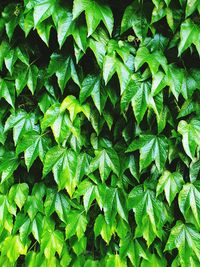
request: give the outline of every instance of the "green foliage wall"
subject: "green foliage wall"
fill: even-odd
[[[0,190],[0,266],[6,267],[18,266],[41,267],[68,266],[93,267],[97,266],[114,267],[134,266],[151,267],[171,266],[196,267],[200,266],[200,166],[199,151],[200,143],[200,71],[199,66],[200,44],[200,0],[136,0],[132,1],[64,0],[33,0],[15,1],[1,1],[0,14],[0,170],[1,177]]]

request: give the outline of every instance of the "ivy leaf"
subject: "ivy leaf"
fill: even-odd
[[[44,231],[41,241],[41,251],[44,251],[44,254],[47,259],[51,259],[55,254],[57,252],[60,257],[62,250],[64,242],[64,238],[62,232],[58,230],[50,231],[46,230],[48,231]]]
[[[52,15],[54,11],[56,1],[54,0],[41,0],[37,1],[35,6],[34,7],[33,18],[34,16],[34,25],[36,29],[37,25]]]
[[[184,216],[187,222],[195,224],[199,229],[200,227],[200,197],[199,184],[194,184],[188,183],[184,185],[183,188],[179,194],[178,200],[180,209]]]
[[[120,241],[120,257],[123,258],[128,257],[133,265],[137,267],[141,266],[140,265],[141,258],[144,258],[146,261],[148,258],[147,254],[142,246],[136,238],[135,240],[129,236],[128,237],[122,238]]]
[[[192,182],[196,181],[200,172],[200,160],[198,160],[194,162],[191,162],[190,167],[190,172],[189,177],[190,175],[190,181]]]
[[[195,45],[199,55],[200,57],[200,45],[198,41],[200,37],[200,30],[198,25],[194,23],[191,19],[187,19],[181,24],[180,35],[180,42],[178,48],[178,56],[179,56],[189,47],[193,44]]]
[[[68,109],[70,114],[70,118],[72,122],[74,121],[78,113],[83,112],[89,120],[90,116],[90,109],[89,105],[80,105],[79,101],[72,95],[70,95],[65,98],[61,104],[60,109],[61,112],[66,111],[64,110]]]
[[[101,214],[99,214],[95,221],[94,228],[95,238],[100,235],[101,235],[104,241],[105,241],[108,245],[110,241],[113,234],[114,234],[115,229],[116,228],[106,222],[103,215]]]
[[[81,51],[85,53],[86,50],[88,45],[87,31],[87,27],[84,25],[80,24],[76,22],[74,22],[72,26],[72,28],[71,32],[75,42],[77,46]],[[76,55],[76,50],[75,53]],[[77,60],[77,55],[76,58]]]
[[[122,260],[118,254],[114,254],[116,255],[109,255],[106,260],[106,265],[104,266],[109,267],[116,266],[125,267],[127,266],[126,261]]]
[[[3,41],[2,40],[0,47],[0,69],[2,72],[3,63],[5,59],[6,55],[8,55],[10,47],[8,43],[9,42]]]
[[[33,14],[33,10],[29,11],[26,15],[24,14],[23,22],[22,25],[20,25],[24,32],[26,37],[27,37],[30,32],[33,27],[34,29],[34,21]]]
[[[73,3],[73,19],[76,19],[84,10],[85,12],[86,20],[88,31],[88,36],[90,36],[95,30],[101,21],[103,21],[103,22],[111,36],[113,28],[114,21],[111,9],[108,6],[97,3],[99,2],[88,0],[75,0]],[[95,17],[94,15],[95,12]]]
[[[52,23],[47,20],[47,21],[42,22],[38,25],[37,25],[36,29],[38,34],[43,41],[44,41],[47,46],[49,45],[49,41],[50,33],[52,26],[53,26]],[[35,77],[37,77],[36,75]]]
[[[111,170],[117,175],[119,175],[120,171],[120,165],[119,158],[115,150],[111,148],[107,148],[107,149],[96,150],[95,153],[95,157],[91,162],[89,168],[89,173],[91,173],[98,169],[99,169],[100,176],[102,180],[102,181],[106,181],[108,177],[110,174]]]
[[[167,159],[168,151],[168,141],[166,137],[165,136],[145,135],[140,135],[140,136],[139,140],[134,140],[129,146],[126,152],[130,152],[134,151],[138,149],[140,150],[140,170],[142,170],[147,167],[153,162],[151,161],[155,161],[156,166],[160,172],[162,170]]]
[[[60,7],[57,7],[57,12],[53,12],[52,17],[57,30],[57,35],[58,41],[60,48],[62,47],[67,37],[70,35],[71,31],[71,27],[73,22],[72,19],[72,14],[68,9],[64,8]]]
[[[105,91],[105,87],[102,86],[100,76],[96,75],[88,75],[83,81],[81,87],[79,98],[80,98],[80,102],[81,104],[90,96],[91,96],[93,100],[95,105],[99,112],[101,114],[106,102],[107,98],[106,92]]]
[[[74,196],[77,197],[83,196],[83,204],[86,211],[87,213],[92,203],[96,196],[97,188],[97,186],[95,185],[90,181],[86,179],[84,179],[78,186],[78,188],[75,193]]]
[[[10,200],[15,202],[21,211],[22,206],[24,205],[28,195],[29,189],[28,185],[25,183],[18,183],[20,184],[13,185],[10,190],[9,193],[9,198]]]
[[[78,240],[81,240],[82,236],[83,237],[86,230],[87,224],[88,222],[86,217],[82,211],[72,211],[67,217],[67,223],[65,231],[66,237],[66,239],[68,239],[74,235],[76,234],[78,238]]]
[[[66,188],[66,189],[70,196],[73,194],[77,185],[79,180],[81,179],[88,167],[88,162],[86,156],[81,162],[81,166],[79,166],[78,161],[81,160],[82,155],[81,153],[78,157],[77,154],[72,150],[64,149],[60,147],[56,146],[55,146],[48,151],[45,157],[44,162],[43,173],[43,177],[44,177],[51,171],[53,172],[55,181],[58,185],[59,189],[61,189]],[[80,173],[80,168],[82,168],[81,172]]]
[[[198,231],[193,227],[192,226],[187,224],[183,224],[181,221],[177,221],[176,225],[172,228],[170,235],[165,248],[165,251],[170,251],[175,248],[179,249],[178,250],[181,265],[184,267],[188,266],[188,263],[190,266],[190,263],[193,257],[196,256],[200,262],[200,247],[199,243],[200,235]]]
[[[12,232],[13,226],[12,215],[16,215],[16,207],[14,203],[15,202],[10,202],[7,195],[2,195],[1,193],[0,198],[0,228],[2,232],[5,228],[10,234]]]
[[[5,55],[4,61],[7,69],[8,69],[11,75],[12,75],[13,71],[13,69],[14,65],[17,60],[17,53],[15,49],[10,49],[10,51],[6,54],[8,55]]]
[[[18,67],[17,74],[15,81],[15,84],[17,95],[20,95],[23,90],[27,84],[27,78],[28,80],[27,74],[28,76],[28,71],[27,67],[23,65],[19,65]]]
[[[165,195],[169,205],[171,205],[177,193],[181,190],[182,186],[184,183],[182,175],[180,173],[176,172],[170,173],[172,172],[167,171],[166,170],[160,178],[158,182],[156,190],[156,194],[157,196],[164,191],[165,191]]]
[[[123,220],[127,222],[128,222],[128,212],[126,207],[127,206],[123,204],[126,203],[125,195],[124,195],[123,191],[117,188],[111,187],[110,188],[106,186],[102,185],[98,187],[98,188],[101,198],[102,205],[105,215],[105,220],[107,224],[113,223],[116,215],[118,213]]]
[[[33,221],[32,222],[32,226],[31,224],[32,230],[31,228],[34,237],[38,242],[42,242],[41,241],[43,230],[43,217],[39,212],[35,217]]]
[[[41,135],[36,132],[27,132],[18,143],[17,146],[16,150],[17,154],[24,152],[25,162],[26,165],[28,170],[30,170],[30,168],[37,157],[38,157],[38,155],[43,163],[44,157],[45,155],[48,150],[50,142],[48,138],[47,138],[43,135]]]
[[[149,93],[150,95],[150,83],[146,82],[139,82],[132,80],[131,80],[127,87],[124,91],[121,98],[121,107],[122,111],[123,111],[127,110],[130,102],[131,102],[134,113],[135,116],[138,123],[140,123],[144,117],[146,110],[147,112]]]
[[[36,118],[34,113],[28,113],[25,111],[21,109],[18,109],[10,115],[6,121],[4,129],[5,132],[13,128],[13,137],[15,145],[17,145],[19,139],[26,133],[30,131],[36,131],[38,130],[38,126],[36,124],[35,126]]]
[[[89,44],[88,44],[90,48],[93,52],[95,56],[99,66],[102,68],[102,66],[105,54],[106,54],[106,48],[105,43],[103,43],[100,41],[96,40],[92,38],[89,39]]]
[[[19,161],[18,157],[16,157],[15,153],[10,151],[7,151],[1,156],[0,161],[0,167],[1,179],[1,183],[2,183],[8,179],[12,176],[14,171],[16,170],[19,165]],[[6,157],[6,161],[4,160]]]
[[[172,65],[169,65],[167,71],[167,83],[169,86],[172,92],[176,99],[178,99],[178,97],[181,91],[182,87],[182,85],[184,74],[182,70],[182,69],[176,67]]]
[[[67,214],[69,213],[71,207],[70,204],[68,197],[64,194],[56,191],[52,189],[48,189],[44,205],[45,210],[45,214],[48,216],[50,216],[54,213],[52,212],[56,212],[59,217],[62,221],[66,223],[67,218]]]
[[[40,198],[40,199],[33,195],[34,196],[28,196],[26,200],[26,202],[24,208],[25,212],[27,213],[31,220],[32,221],[34,220],[35,216],[38,216],[36,215],[40,213],[39,212],[43,213],[43,201],[40,200],[43,198]]]
[[[136,36],[141,40],[147,35],[148,27],[147,21],[144,15],[143,13],[142,15],[142,10],[140,6],[137,1],[134,1],[132,5],[130,5],[126,8],[124,13],[123,16],[121,24],[121,33],[123,33],[127,31],[127,30],[131,28],[133,29]]]
[[[15,263],[21,254],[22,255],[26,255],[28,247],[27,245],[24,245],[20,239],[19,235],[12,235],[14,236],[10,236],[6,237],[3,243],[2,250],[2,255],[6,255],[11,263]]]
[[[193,160],[195,156],[196,149],[199,145],[200,147],[200,122],[198,119],[194,118],[188,124],[186,121],[182,120],[179,122],[178,127],[178,131],[182,136],[182,141],[183,147],[187,155]]]
[[[152,86],[151,91],[153,95],[154,96],[160,92],[166,85],[166,80],[165,76],[166,77],[164,73],[160,71],[158,71],[154,76],[153,74],[152,81]]]
[[[43,132],[44,132],[46,128],[51,127],[54,137],[57,143],[59,143],[61,142],[70,135],[70,129],[71,128],[73,128],[69,118],[67,114],[65,113],[61,113],[60,110],[60,104],[55,103],[47,110],[41,122],[41,128]],[[70,125],[71,127],[69,128]]]
[[[149,50],[145,47],[142,47],[137,50],[137,51],[135,59],[135,67],[137,71],[145,63],[147,63],[148,64],[152,74],[155,75],[157,72],[160,64],[165,71],[167,70],[167,61],[165,57],[161,51],[156,51],[150,54]]]
[[[150,246],[153,241],[157,235],[161,240],[163,234],[162,227],[164,223],[163,216],[162,218],[163,212],[163,204],[159,200],[155,198],[155,196],[154,192],[148,189],[144,190],[143,186],[139,185],[134,188],[130,193],[128,199],[128,205],[129,209],[133,209],[135,215],[135,219],[137,224],[135,235],[135,237],[138,237],[143,236],[146,241],[147,241],[147,245]]]
[[[190,16],[196,9],[200,9],[200,4],[198,0],[189,0],[187,1],[186,10],[186,17]]]
[[[23,243],[27,243],[28,241],[29,234],[31,233],[31,222],[29,218],[27,217],[25,221],[22,225],[19,230],[20,235],[20,239],[21,239]]]
[[[165,258],[163,257],[161,258],[159,257],[155,254],[150,254],[152,255],[147,258],[149,259],[143,259],[141,265],[141,267],[149,267],[153,266],[158,267],[163,266],[167,266],[167,262]]]
[[[0,95],[1,99],[3,97],[14,109],[15,107],[14,108],[15,103],[15,91],[13,82],[6,81],[2,79],[0,79],[0,93],[1,91]]]
[[[71,57],[70,56],[66,57],[63,57],[63,56],[59,54],[54,53],[51,55],[51,59],[48,68],[48,72],[51,77],[55,72],[58,82],[58,84],[60,88],[62,93],[64,93],[64,88],[65,90],[66,85],[70,78],[72,78],[75,83],[80,86],[78,77],[74,63]]]

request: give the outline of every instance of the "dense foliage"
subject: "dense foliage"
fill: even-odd
[[[158,267],[171,266],[195,267],[200,266],[200,161],[199,157],[200,151],[200,71],[199,67],[200,45],[200,0],[137,0],[131,1],[65,0],[32,0],[16,1],[1,1],[0,16],[0,169],[1,176],[0,193],[0,265],[5,267],[20,266],[40,267],[69,266],[89,266],[122,267],[127,266]]]

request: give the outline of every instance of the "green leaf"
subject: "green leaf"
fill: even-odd
[[[74,63],[71,57],[70,56],[66,57],[63,57],[63,56],[59,54],[54,53],[51,55],[51,59],[48,68],[48,72],[51,77],[55,72],[58,82],[58,84],[60,88],[62,93],[63,93],[67,83],[71,77],[75,83],[80,86],[78,77]]]
[[[87,27],[84,25],[74,22],[72,26],[72,28],[71,32],[75,42],[77,46],[81,51],[85,53],[86,50],[88,45],[87,31]]]
[[[55,9],[56,0],[40,0],[38,1],[37,1],[35,6],[34,7],[33,18],[34,16],[34,27],[36,28],[39,23],[40,23],[52,15]]]
[[[71,196],[72,196],[79,181],[83,176],[85,171],[87,170],[88,166],[87,158],[85,157],[81,159],[84,155],[83,154],[77,155],[73,150],[69,149],[64,149],[60,147],[56,146],[55,146],[48,151],[45,157],[44,162],[43,173],[43,177],[45,176],[51,171],[53,172],[54,178],[57,184],[58,184],[59,190],[65,188],[69,194]],[[81,170],[80,172],[80,168],[82,168]],[[81,165],[78,164],[81,163]],[[78,161],[81,160],[80,162]]]
[[[199,229],[200,227],[200,194],[199,187],[195,187],[200,185],[198,184],[199,183],[195,184],[188,183],[184,185],[183,188],[179,194],[178,200],[180,209],[184,216],[187,222],[195,224]]]
[[[43,118],[42,117],[41,126],[43,132],[44,132],[46,128],[51,127],[54,137],[57,143],[61,143],[68,138],[72,134],[77,138],[79,138],[80,134],[80,130],[75,126],[73,125],[68,116],[67,113],[63,112],[61,114],[60,105],[60,104],[55,103],[47,110]]]
[[[116,215],[118,213],[121,218],[125,221],[128,222],[128,213],[127,208],[125,195],[123,191],[117,188],[111,187],[110,188],[106,186],[103,185],[98,187],[98,191],[100,195],[101,200],[102,204],[101,202],[105,215],[105,220],[107,224],[113,223]],[[96,194],[96,195],[98,199],[98,194]]]
[[[12,76],[13,70],[14,65],[17,60],[17,54],[15,49],[10,49],[10,51],[6,54],[4,59],[6,67],[9,71]]]
[[[12,235],[14,236],[10,236],[6,237],[3,243],[2,250],[2,255],[6,255],[8,258],[11,264],[15,264],[20,255],[26,255],[28,247],[28,246],[23,244],[20,239],[19,235]]]
[[[13,82],[9,81],[6,81],[2,79],[0,79],[0,97],[5,99],[14,109],[15,107],[15,90]]]
[[[104,57],[103,66],[103,77],[106,85],[110,79],[111,79],[113,75],[116,71],[116,60],[114,56],[112,55],[107,55]]]
[[[49,259],[53,256],[54,256],[56,252],[57,252],[59,256],[61,255],[64,242],[64,238],[62,232],[58,230],[53,230],[55,231],[45,231],[43,234],[41,241],[41,251],[43,251],[46,258]]]
[[[95,40],[92,38],[90,38],[89,41],[89,46],[90,48],[93,52],[100,67],[102,68],[104,57],[106,53],[106,48],[105,44],[97,40]]]
[[[66,111],[64,110],[68,109],[70,114],[70,118],[72,122],[74,121],[78,113],[83,112],[88,119],[90,118],[90,109],[89,105],[80,105],[79,101],[72,95],[70,95],[65,98],[61,104],[60,109],[61,112]]]
[[[74,197],[78,197],[83,196],[83,204],[86,211],[87,213],[92,203],[96,196],[96,194],[97,186],[92,183],[91,181],[84,179],[78,186],[78,188],[75,193]]]
[[[136,238],[135,240],[130,236],[123,238],[120,241],[120,256],[122,259],[128,257],[133,265],[134,266],[139,267],[140,265],[141,258],[145,259],[146,260],[148,259],[147,254],[144,249],[138,241]]]
[[[163,211],[163,203],[159,201],[159,200],[155,198],[155,193],[149,189],[145,190],[144,191],[143,186],[139,185],[141,186],[136,186],[130,193],[128,199],[128,205],[129,209],[133,209],[135,216],[135,218],[137,225],[135,233],[135,237],[138,237],[143,236],[146,241],[149,247],[156,237],[156,236],[162,239],[162,235],[163,233],[162,228],[164,224]]]
[[[163,192],[164,190],[166,198],[169,204],[170,205],[171,205],[177,193],[179,193],[184,183],[182,175],[180,173],[176,172],[170,173],[172,172],[167,171],[166,170],[160,178],[158,182],[156,190],[156,194],[157,196]]]
[[[189,0],[187,1],[186,10],[186,17],[190,16],[198,7],[198,9],[200,8],[200,4],[198,0]]]
[[[6,41],[2,41],[0,47],[0,69],[2,72],[3,63],[5,59],[6,55],[10,54],[9,53],[10,46],[9,45]]]
[[[18,183],[20,184],[13,185],[10,190],[9,193],[9,198],[10,200],[15,202],[21,211],[22,206],[24,205],[28,195],[29,189],[28,185],[25,183]]]
[[[16,150],[17,154],[24,152],[25,163],[27,167],[28,170],[30,170],[30,168],[38,156],[43,163],[44,157],[49,148],[50,140],[46,137],[44,135],[40,135],[36,132],[27,132],[18,143],[17,146]]]
[[[72,14],[68,9],[60,7],[57,7],[57,12],[53,12],[52,17],[57,30],[57,37],[60,48],[62,47],[67,37],[70,35],[71,31],[71,27],[73,22],[72,21]]]
[[[17,76],[15,80],[15,84],[17,95],[20,95],[24,88],[26,87],[28,78],[28,69],[27,67],[23,65],[19,65],[17,72]]]
[[[13,172],[17,169],[19,165],[19,161],[18,157],[16,157],[15,153],[10,151],[7,151],[1,156],[0,161],[0,167],[1,179],[1,183],[5,181],[10,178],[13,174]]]
[[[14,3],[10,3],[12,4],[7,5],[3,11],[2,15],[6,20],[5,27],[7,35],[9,39],[10,42],[12,38],[14,33],[15,29],[17,26],[19,22],[20,14],[20,6],[16,6]],[[12,14],[15,14],[16,11],[18,14],[18,16]]]
[[[142,120],[147,110],[148,105],[148,101],[150,90],[150,83],[146,82],[140,82],[132,80],[130,82],[124,91],[121,98],[121,107],[122,111],[123,111],[127,110],[130,102],[131,102],[134,114],[138,123],[140,123]]]
[[[167,83],[169,86],[172,92],[176,99],[178,99],[178,97],[181,91],[182,87],[183,80],[184,78],[184,74],[182,70],[182,69],[176,67],[172,65],[169,65],[167,71],[167,75],[166,80],[167,78]]]
[[[47,192],[45,203],[44,202],[45,214],[48,216],[50,216],[54,213],[52,212],[56,212],[58,216],[62,221],[66,223],[67,219],[67,214],[69,213],[70,209],[70,203],[68,198],[65,194],[54,191],[56,190],[49,189]]]
[[[34,237],[38,242],[42,242],[41,241],[43,230],[43,217],[39,212],[35,217],[33,221],[32,222],[32,226],[31,224],[32,230],[31,228]]]
[[[104,107],[107,99],[107,95],[105,91],[105,87],[102,86],[100,76],[96,75],[88,75],[83,81],[81,87],[79,98],[80,98],[80,102],[81,104],[90,96],[91,96],[93,100],[95,105],[99,112],[101,114]]]
[[[96,218],[95,222],[94,227],[95,238],[100,235],[101,235],[104,241],[105,241],[108,245],[110,241],[112,236],[113,235],[115,231],[115,227],[111,225],[106,222],[103,215],[102,214],[98,214],[100,215]]]
[[[84,237],[84,233],[85,233],[88,221],[87,220],[86,216],[84,215],[83,211],[73,211],[69,213],[67,217],[67,223],[65,231],[66,237],[66,239],[68,239],[72,237],[72,236],[76,234],[78,238],[78,240],[81,240],[82,237]]]
[[[187,155],[193,160],[195,156],[196,149],[200,146],[200,122],[199,120],[194,118],[188,124],[187,122],[183,120],[179,122],[178,127],[178,131],[182,136],[182,141],[183,147]]]
[[[44,21],[37,25],[36,29],[38,34],[43,41],[44,41],[47,46],[49,45],[50,32],[52,27],[53,26],[51,22],[47,21]]]
[[[37,214],[39,212],[43,213],[43,201],[41,201],[41,198],[39,199],[33,195],[34,196],[28,196],[26,201],[25,206],[24,208],[31,220],[33,220]]]
[[[165,251],[170,251],[175,248],[179,249],[178,250],[181,266],[186,267],[191,264],[190,263],[193,257],[195,256],[199,259],[197,260],[200,261],[200,247],[199,243],[200,235],[198,231],[193,227],[189,225],[185,224],[184,225],[181,221],[177,221],[176,225],[172,228],[170,235],[165,248]]]
[[[91,162],[89,168],[89,172],[91,173],[98,169],[99,169],[100,176],[102,180],[103,181],[107,180],[108,176],[109,176],[111,171],[112,171],[117,175],[119,175],[120,171],[120,164],[118,156],[115,150],[111,148],[106,148],[108,149],[96,150],[95,153],[95,157]]]
[[[142,260],[141,267],[149,267],[153,266],[158,267],[163,266],[167,266],[167,262],[165,258],[163,257],[161,258],[159,257],[155,254],[151,254],[151,255],[147,260],[145,259]]]
[[[18,109],[9,116],[5,123],[4,131],[6,132],[11,129],[13,129],[13,137],[15,145],[17,145],[19,139],[26,133],[30,131],[37,131],[39,126],[35,125],[36,118],[34,113],[28,113],[25,111],[21,109]]]
[[[106,260],[106,265],[104,266],[109,267],[116,266],[125,267],[127,266],[126,261],[122,260],[118,254],[114,254],[116,255],[109,255]]]
[[[134,140],[129,146],[127,150],[127,152],[131,152],[136,150],[139,149],[140,151],[140,170],[142,170],[147,167],[153,162],[151,161],[155,161],[156,166],[160,172],[162,170],[167,159],[168,151],[168,141],[166,137],[165,136],[145,135],[141,135],[139,139],[140,140]]]
[[[136,36],[141,40],[145,37],[146,37],[148,29],[148,24],[146,18],[142,12],[141,6],[139,5],[137,1],[134,1],[132,5],[130,5],[126,8],[124,13],[123,16],[121,24],[121,33],[123,33],[130,29],[131,28],[133,29]]]
[[[200,160],[198,160],[194,162],[191,162],[190,167],[190,181],[193,182],[197,180],[200,170]]]
[[[22,24],[23,25],[20,25],[25,33],[26,38],[30,32],[33,27],[34,29],[34,21],[33,16],[33,12],[32,10],[30,11],[26,14],[24,14],[24,20]]]
[[[193,44],[195,45],[199,55],[200,57],[200,45],[198,41],[200,37],[200,29],[198,25],[194,23],[191,19],[187,19],[181,24],[180,35],[180,42],[178,48],[178,56],[179,56],[189,47]]]
[[[12,215],[16,215],[16,204],[15,206],[14,202],[10,202],[7,195],[0,195],[0,228],[2,232],[5,228],[10,234],[12,232],[13,226]]]
[[[163,72],[159,71],[154,75],[153,74],[152,81],[152,85],[151,92],[153,95],[154,96],[158,94],[166,85],[166,83],[165,74]]]
[[[149,50],[145,47],[143,47],[138,49],[136,54],[135,61],[135,67],[137,71],[145,63],[147,63],[151,71],[152,75],[155,75],[157,72],[160,65],[161,65],[164,70],[166,71],[167,67],[167,60],[161,51],[156,51],[150,54]]]
[[[95,1],[87,0],[75,0],[73,3],[73,19],[76,19],[84,10],[85,12],[86,20],[88,31],[88,36],[90,36],[96,29],[100,22],[100,21],[104,21],[103,22],[111,36],[113,28],[114,21],[111,9],[107,6],[99,3]]]

